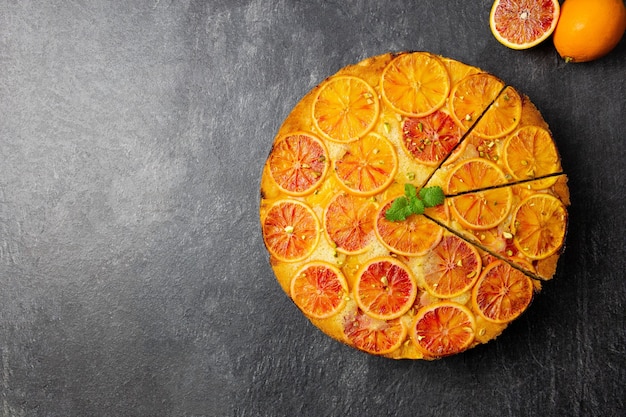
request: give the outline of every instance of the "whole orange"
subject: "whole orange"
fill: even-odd
[[[626,9],[623,0],[566,0],[561,6],[561,14],[553,35],[553,42],[559,54],[568,62],[585,62],[594,60],[607,54],[618,44],[626,29]]]

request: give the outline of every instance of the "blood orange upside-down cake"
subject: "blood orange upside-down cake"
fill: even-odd
[[[393,358],[433,359],[456,354],[493,339],[528,308],[543,281],[552,279],[565,241],[569,192],[557,148],[546,122],[528,97],[490,73],[448,58],[425,52],[406,52],[376,56],[344,68],[307,93],[291,111],[277,133],[263,170],[261,181],[260,221],[263,238],[277,282],[307,318],[326,334],[361,351]]]

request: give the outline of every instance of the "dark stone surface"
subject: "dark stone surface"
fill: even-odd
[[[625,242],[626,66],[625,41],[611,55],[590,64],[565,65],[549,42],[522,53],[498,45],[487,27],[491,1],[190,1],[0,1],[0,417],[45,416],[358,416],[362,415],[435,416],[617,416],[624,412],[626,376],[626,257]],[[327,338],[303,317],[280,290],[268,264],[257,221],[259,176],[276,130],[296,102],[315,85],[344,66],[386,51],[427,50],[484,68],[528,94],[552,127],[571,184],[572,204],[567,248],[557,273],[524,316],[512,324],[498,340],[461,355],[434,362],[393,361],[362,354]]]

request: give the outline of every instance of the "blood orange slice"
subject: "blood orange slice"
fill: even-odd
[[[521,202],[514,212],[511,224],[511,232],[514,236],[513,240],[520,252],[531,259],[543,259],[557,252],[563,245],[567,222],[567,212],[563,203],[557,198],[551,195],[542,193],[530,195]]]
[[[323,180],[328,166],[328,153],[325,146],[319,139],[308,133],[300,132],[289,134],[277,141],[269,155],[268,163],[271,176],[281,190],[290,195],[304,195],[313,191]]]
[[[357,140],[371,130],[378,118],[380,107],[376,92],[366,81],[354,76],[335,76],[328,79],[319,89],[315,96],[312,108],[313,121],[315,126],[322,134],[326,138],[332,141],[345,143]]]
[[[406,328],[399,319],[389,320],[386,321],[374,318],[365,314],[358,309],[356,312],[347,316],[343,324],[343,331],[349,343],[362,350],[369,353],[380,355],[388,354],[399,348],[406,337],[407,332]]]
[[[393,180],[398,164],[397,154],[392,144],[385,138],[375,133],[370,133],[361,139],[348,145],[346,152],[335,161],[335,172],[338,178],[350,193],[368,196],[376,194],[387,187]]]
[[[418,161],[431,166],[437,166],[454,149],[459,142],[463,133],[461,129],[448,114],[438,110],[431,114],[420,118],[408,118],[403,121],[403,144],[405,149]]]
[[[390,221],[385,218],[385,213],[391,206],[393,199],[384,204],[379,212],[376,219],[375,230],[376,235],[381,242],[391,251],[398,254],[409,256],[423,255],[430,249],[438,243],[442,236],[443,230],[439,225],[422,215],[411,215],[403,221]]]
[[[359,253],[366,249],[373,235],[374,226],[376,215],[376,209],[371,199],[344,194],[338,194],[330,203],[325,211],[324,218],[324,229],[330,241],[334,243],[338,251],[349,254],[354,254]]]
[[[357,278],[354,288],[355,299],[360,308],[367,314],[372,317],[383,320],[387,320],[400,317],[410,309],[417,295],[417,285],[412,274],[404,264],[393,257],[372,259],[361,267],[357,273]]]
[[[533,295],[533,285],[531,279],[523,273],[500,260],[496,260],[485,267],[472,292],[472,304],[474,308],[481,316],[490,321],[498,323],[505,323],[513,320],[523,313],[531,302]]]
[[[311,254],[318,242],[320,232],[319,221],[311,208],[300,202],[292,200],[281,200],[274,203],[269,209],[262,222],[262,231],[265,244],[271,255],[284,262],[294,262],[302,260]]]
[[[452,170],[448,179],[446,191],[448,195],[457,195],[448,199],[452,212],[457,220],[464,226],[471,229],[489,229],[498,225],[506,218],[511,208],[513,196],[511,187],[505,187],[490,189],[488,188],[507,182],[504,172],[493,162],[480,158],[476,158],[463,161]],[[473,190],[481,190],[483,191],[469,192]]]
[[[548,38],[556,28],[560,12],[559,0],[496,0],[493,4],[490,15],[490,29],[497,40],[507,47],[518,50],[531,48]]]
[[[411,329],[411,338],[418,348],[428,355],[434,357],[440,357],[455,354],[463,351],[469,347],[474,340],[475,330],[475,318],[471,311],[463,305],[453,302],[446,301],[425,306],[420,309],[414,319]]]
[[[393,109],[404,115],[416,117],[424,116],[433,112],[444,105],[451,88],[450,78],[445,66],[440,59],[430,53],[420,52],[399,55],[387,65],[383,71],[381,83],[383,100]]]
[[[503,150],[505,164],[510,173],[515,179],[522,180],[539,177],[558,172],[561,169],[559,156],[552,138],[549,132],[545,129],[535,126],[525,126],[520,128],[507,138]]]
[[[428,254],[423,264],[423,276],[426,289],[432,294],[441,298],[449,298],[457,296],[470,289],[479,277],[482,265],[480,255],[474,246],[454,235],[443,236],[441,241]]]
[[[345,299],[349,292],[347,283],[345,278],[341,271],[336,267],[330,264],[318,261],[304,265],[294,276],[291,282],[290,289],[291,296],[296,305],[308,316],[316,318],[326,318],[335,314],[343,308],[346,302]]]

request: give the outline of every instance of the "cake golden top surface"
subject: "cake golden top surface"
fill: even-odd
[[[457,61],[425,52],[409,52],[372,57],[342,69],[306,94],[293,108],[278,131],[262,173],[260,215],[262,233],[273,270],[281,287],[313,324],[333,338],[365,352],[395,358],[432,359],[454,354],[495,338],[527,308],[543,282],[552,278],[564,243],[570,194],[556,146],[546,121],[528,98],[490,73]],[[442,193],[443,202],[432,199],[435,191]]]

